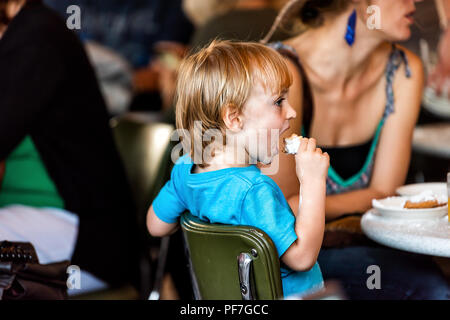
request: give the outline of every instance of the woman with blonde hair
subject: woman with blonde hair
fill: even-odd
[[[393,195],[396,188],[404,183],[410,160],[412,134],[420,108],[424,78],[420,59],[410,51],[394,43],[410,38],[416,0],[385,1],[381,0],[291,0],[281,11],[264,42],[268,42],[274,31],[288,23],[300,28],[301,32],[286,41],[270,44],[285,55],[294,79],[289,96],[289,101],[298,114],[285,138],[293,133],[315,138],[319,146],[330,155],[330,167],[327,180],[326,216],[328,221],[342,219],[348,214],[363,213],[371,207],[371,199]],[[429,258],[379,247],[360,246],[322,249],[319,259],[325,278],[336,278],[342,281],[350,298],[361,299],[447,299],[450,291],[440,271]],[[293,179],[296,165],[292,156],[280,155],[279,171],[272,177],[280,187],[293,209],[299,206],[299,183]],[[369,290],[366,285],[367,277],[366,268],[374,264],[380,266],[382,273],[382,285],[380,290]]]

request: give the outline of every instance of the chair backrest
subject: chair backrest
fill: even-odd
[[[272,241],[263,231],[253,227],[212,224],[203,221],[186,212],[180,219],[189,258],[193,286],[196,299],[215,300],[225,299],[234,300],[250,299],[269,300],[283,298],[279,259],[276,249]]]
[[[153,199],[169,177],[172,164],[170,157],[171,149],[171,144],[170,137],[174,129],[173,125],[160,122],[155,118],[130,113],[111,119],[111,125],[117,146],[120,154],[134,195],[139,214],[140,212],[139,222],[144,222],[146,212]]]

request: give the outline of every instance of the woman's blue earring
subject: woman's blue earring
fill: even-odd
[[[355,9],[350,16],[348,20],[346,33],[345,35],[345,39],[348,45],[351,46],[353,45],[355,40],[356,22],[357,15]]]

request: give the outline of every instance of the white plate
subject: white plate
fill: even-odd
[[[435,183],[425,183],[413,184],[402,186],[396,189],[396,193],[401,196],[413,196],[422,193],[423,191],[430,190],[434,193],[437,194],[441,194],[445,195],[447,194],[447,190],[446,183],[441,183],[437,182]]]
[[[390,197],[384,199],[376,200],[372,200],[372,206],[383,216],[392,218],[411,219],[433,219],[440,218],[446,215],[448,211],[447,205],[441,207],[425,209],[407,209],[403,208],[404,201],[408,199],[405,197]]]

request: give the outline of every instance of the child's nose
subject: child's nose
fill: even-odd
[[[289,119],[296,118],[296,112],[293,108],[289,103],[287,103],[286,110],[286,119],[291,120]]]

